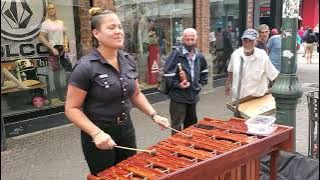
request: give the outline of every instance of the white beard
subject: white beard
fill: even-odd
[[[249,53],[253,51],[254,49],[253,48],[251,49],[243,48],[243,49],[245,53]]]

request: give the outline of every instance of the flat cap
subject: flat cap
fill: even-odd
[[[245,30],[241,38],[241,39],[245,39],[246,38],[252,40],[256,40],[258,36],[258,32],[256,30],[252,29],[249,29]]]

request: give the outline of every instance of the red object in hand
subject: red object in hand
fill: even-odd
[[[179,71],[179,77],[181,82],[186,81],[188,81],[187,76],[185,72],[182,67],[181,63],[176,64],[178,65]]]

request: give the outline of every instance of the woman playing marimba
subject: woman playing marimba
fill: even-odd
[[[130,116],[130,110],[133,104],[139,109],[150,117],[156,123],[165,127],[169,127],[168,119],[158,115],[140,90],[137,78],[138,74],[136,68],[135,60],[128,54],[119,49],[123,47],[124,37],[124,32],[120,21],[118,17],[114,12],[97,8],[93,8],[88,12],[92,15],[91,22],[92,32],[98,43],[98,47],[92,50],[92,52],[80,59],[75,66],[70,78],[69,82],[65,107],[65,113],[68,119],[81,129],[81,139],[83,152],[89,167],[92,174],[95,174],[133,155],[135,151],[129,151],[122,149],[114,148],[116,145],[134,148],[136,147],[135,133]]]

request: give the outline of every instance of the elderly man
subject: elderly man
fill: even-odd
[[[171,126],[177,130],[181,130],[183,124],[183,128],[186,128],[193,124],[197,122],[196,106],[199,99],[199,93],[202,87],[207,84],[208,78],[208,71],[206,59],[204,57],[196,47],[197,37],[197,31],[192,28],[188,28],[183,31],[182,40],[182,44],[174,49],[168,57],[164,69],[164,75],[166,79],[169,90],[168,95],[171,101],[170,106]],[[181,80],[180,76],[182,76],[185,72],[186,80]],[[172,135],[176,132],[172,131]]]
[[[269,26],[265,24],[261,24],[259,27],[259,36],[256,42],[256,47],[260,49],[267,50],[267,49],[266,45],[269,38],[270,31]]]
[[[241,38],[243,46],[234,51],[231,58],[228,68],[228,75],[225,86],[225,92],[228,97],[232,91],[232,96],[233,100],[237,99],[238,81],[241,80],[241,86],[240,91],[239,98],[243,98],[249,96],[263,96],[268,90],[268,79],[272,81],[275,80],[278,75],[278,71],[272,64],[268,56],[265,51],[255,47],[256,40],[258,35],[257,31],[253,29],[247,29],[243,34]],[[239,74],[242,69],[242,76],[240,80]],[[242,63],[242,68],[240,67]],[[232,89],[230,87],[232,84]],[[240,62],[243,61],[243,63]]]

